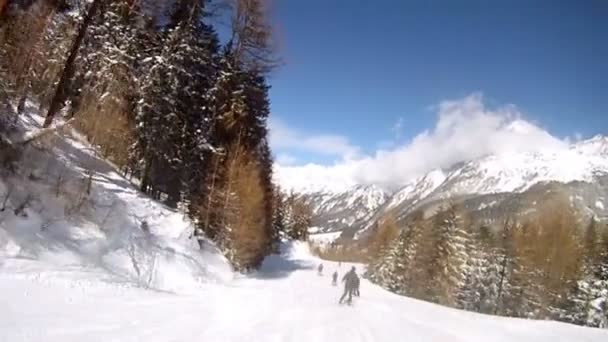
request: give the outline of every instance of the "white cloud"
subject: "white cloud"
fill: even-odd
[[[437,111],[437,121],[434,127],[417,135],[409,142],[397,147],[378,150],[374,155],[361,157],[344,161],[332,166],[321,166],[289,167],[288,173],[294,178],[298,172],[307,173],[316,172],[315,176],[307,176],[312,182],[312,178],[320,180],[332,178],[337,172],[345,181],[360,184],[378,184],[392,187],[402,184],[435,168],[446,168],[458,162],[477,158],[486,155],[525,151],[531,152],[566,148],[569,143],[553,136],[537,125],[522,118],[521,112],[513,105],[507,105],[492,109],[484,105],[482,94],[474,93],[462,99],[451,101],[444,101],[435,107]]]
[[[342,158],[353,158],[359,154],[359,148],[351,144],[348,138],[340,135],[324,134],[307,134],[289,127],[279,119],[273,118],[269,121],[270,133],[270,143],[271,147],[274,151],[297,150],[332,156],[338,156]]]
[[[287,191],[292,190],[299,192],[319,191],[321,186],[327,191],[343,191],[356,184],[352,176],[353,166],[350,162],[341,162],[334,165],[328,166],[314,164],[310,164],[299,166],[286,166],[279,164],[275,165],[275,176],[281,186]]]
[[[354,172],[356,180],[363,183],[397,184],[405,182],[432,169],[449,167],[455,163],[480,157],[484,155],[523,151],[537,151],[567,147],[565,142],[552,136],[546,131],[523,119],[516,107],[512,105],[504,106],[493,110],[486,107],[480,94],[473,94],[460,100],[443,102],[438,105],[438,119],[433,130],[420,133],[407,144],[392,150],[379,150],[374,156],[361,159]]]

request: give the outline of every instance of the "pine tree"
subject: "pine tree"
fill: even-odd
[[[132,149],[134,158],[142,171],[142,190],[152,193],[164,192],[167,196],[167,203],[174,206],[184,198],[191,202],[199,192],[190,193],[198,183],[205,180],[200,172],[204,167],[203,159],[211,149],[210,143],[211,117],[207,92],[211,87],[215,76],[215,53],[217,49],[217,39],[212,29],[201,22],[204,11],[200,2],[192,2],[182,14],[173,17],[173,22],[170,30],[161,35],[162,41],[151,49],[152,54],[145,60],[142,66],[148,68],[147,76],[142,80],[141,95],[137,110],[136,123],[137,141]]]
[[[399,287],[396,280],[397,276],[397,266],[400,261],[399,258],[400,251],[404,248],[401,237],[389,243],[383,250],[379,251],[370,264],[366,276],[375,283],[396,293]]]
[[[576,324],[597,327],[608,328],[608,231],[605,231],[600,234],[598,224],[594,217],[587,227],[584,240],[584,271],[582,279],[577,281],[567,301],[560,319]]]
[[[434,282],[429,285],[430,294],[432,300],[443,305],[452,306],[456,306],[456,290],[462,286],[465,276],[464,269],[466,265],[467,251],[469,240],[468,233],[464,227],[463,219],[460,214],[454,203],[450,203],[447,207],[436,214],[434,219],[434,223],[432,228],[434,233],[435,249],[429,266]]]
[[[285,196],[282,192],[279,186],[275,186],[273,193],[274,198],[273,205],[272,227],[273,235],[273,252],[279,252],[279,246],[281,239],[286,238],[286,232],[285,221],[286,209]]]
[[[140,16],[127,0],[109,2],[91,23],[77,59],[74,78],[71,83],[72,87],[68,91],[68,97],[71,103],[69,115],[76,118],[76,125],[92,144],[99,147],[103,155],[127,172],[129,159],[128,149],[133,143],[133,137],[137,82],[137,57],[139,46],[136,32],[144,29],[137,23]]]
[[[70,88],[70,83],[74,75],[75,61],[83,41],[87,33],[89,26],[97,14],[97,13],[104,4],[104,0],[93,0],[87,9],[83,19],[78,28],[77,34],[73,41],[62,69],[59,75],[59,79],[53,96],[50,102],[50,104],[42,127],[47,127],[51,125],[56,115],[62,108],[66,99]]]
[[[500,296],[501,289],[509,286],[505,283],[508,278],[505,273],[507,272],[506,255],[495,245],[494,238],[488,227],[480,227],[478,232],[474,234],[469,246],[469,254],[465,271],[465,281],[457,296],[460,307],[466,310],[492,314],[496,313]]]
[[[291,225],[286,226],[288,236],[292,239],[306,241],[308,238],[308,229],[310,228],[312,219],[312,210],[302,199],[296,198],[291,204],[290,212],[291,214]]]
[[[412,274],[413,269],[415,266],[413,263],[413,256],[416,250],[416,242],[414,238],[418,226],[410,226],[400,232],[399,237],[391,244],[392,262],[391,275],[386,286],[388,289],[398,294],[405,295],[410,295],[410,288],[414,286],[414,278]]]

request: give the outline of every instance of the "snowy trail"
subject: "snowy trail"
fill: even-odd
[[[95,171],[89,206],[75,217],[65,217],[65,206],[69,200],[55,194],[51,182],[32,181],[27,177],[0,180],[0,194],[8,194],[9,182],[16,188],[7,210],[0,214],[0,342],[166,341],[265,341],[312,341],[351,342],[366,341],[507,342],[608,342],[608,330],[591,329],[553,322],[531,321],[478,315],[398,296],[362,280],[361,294],[352,307],[337,305],[342,286],[332,288],[330,276],[337,267],[335,263],[325,262],[325,275],[320,277],[315,273],[319,260],[311,255],[305,243],[285,245],[285,254],[267,258],[260,272],[247,277],[234,274],[223,257],[209,241],[202,250],[190,237],[193,224],[180,214],[142,195],[107,163],[96,156],[90,146],[81,139],[60,136],[51,155],[37,155],[48,159],[47,165],[34,158],[47,174],[50,166],[68,168],[72,181],[78,182],[88,169]],[[27,218],[11,214],[15,204],[32,192],[40,199],[27,210]],[[349,269],[349,264],[340,266],[340,276]],[[147,224],[149,232],[142,230],[143,219]]]
[[[225,283],[203,284],[197,293],[185,295],[141,289],[114,279],[99,271],[83,268],[54,268],[39,261],[7,258],[1,261],[0,272],[0,341],[241,341],[245,338],[250,341],[454,341],[526,341],[577,342],[608,341],[608,331],[585,328],[553,322],[530,321],[486,316],[455,310],[394,295],[363,280],[360,295],[352,307],[337,305],[342,288],[330,286],[330,275],[338,265],[325,261],[325,276],[319,277],[315,270],[317,260],[308,254],[306,245],[296,244],[289,255],[283,258],[276,256],[270,258],[260,273],[253,277],[241,277]],[[349,265],[343,264],[339,271],[346,271]]]

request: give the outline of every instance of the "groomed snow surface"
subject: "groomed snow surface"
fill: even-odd
[[[318,276],[315,269],[319,261],[310,255],[306,244],[285,244],[285,254],[268,258],[260,272],[250,277],[239,277],[227,283],[202,284],[196,293],[171,293],[140,288],[114,279],[101,270],[64,265],[58,266],[49,263],[21,258],[4,258],[0,270],[0,341],[9,341],[273,341],[457,341],[608,342],[608,331],[546,321],[532,321],[485,316],[447,308],[394,295],[364,280],[361,285],[361,298],[356,298],[352,306],[338,305],[341,288],[330,286],[330,274],[337,269],[341,276],[350,266],[325,262],[325,275]]]
[[[205,241],[203,250],[191,238],[192,224],[180,214],[140,194],[108,164],[96,157],[92,149],[79,138],[66,136],[56,140],[50,152],[51,160],[42,164],[41,178],[19,175],[0,179],[0,199],[13,189],[7,210],[0,213],[0,341],[14,342],[29,341],[60,342],[105,341],[307,341],[433,341],[608,342],[608,330],[591,329],[554,322],[529,321],[480,315],[452,309],[395,295],[363,280],[361,284],[361,296],[351,306],[337,304],[342,288],[330,286],[330,275],[337,269],[341,277],[351,265],[325,262],[325,274],[319,277],[315,271],[320,260],[312,256],[306,243],[284,243],[282,254],[268,257],[259,272],[247,276],[235,274],[213,244]],[[87,169],[94,171],[91,196],[76,214],[65,214],[69,196],[55,194],[52,174],[63,170],[68,194],[72,186],[76,187]],[[27,217],[14,215],[14,209],[28,193],[34,195],[26,210]],[[40,168],[42,154],[31,163]]]

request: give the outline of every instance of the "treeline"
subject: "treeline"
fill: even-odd
[[[313,214],[312,209],[308,204],[292,192],[288,194],[284,193],[279,187],[275,187],[275,208],[273,222],[276,232],[279,232],[280,238],[284,239],[299,240],[304,241],[308,240],[309,234],[308,229],[311,227]]]
[[[259,266],[265,255],[275,250],[285,224],[278,225],[276,217],[283,208],[272,186],[272,158],[268,143],[267,121],[269,109],[267,73],[278,64],[272,48],[271,34],[262,0],[207,1],[203,0],[10,0],[4,7],[0,22],[0,115],[4,129],[26,110],[26,103],[36,103],[38,112],[44,116],[44,126],[49,127],[61,116],[75,127],[127,176],[136,178],[142,191],[170,206],[183,209],[196,223],[194,238],[208,237],[215,241],[238,269],[246,270]],[[220,43],[212,19],[230,17],[230,36],[224,44]],[[297,238],[304,233],[288,233]]]
[[[453,203],[442,208],[430,218],[425,219],[419,212],[402,230],[390,216],[379,224],[370,247],[372,256],[367,275],[374,282],[396,293],[453,307],[482,313],[516,317],[558,320],[587,326],[608,328],[608,227],[600,225],[595,219],[585,222],[566,200],[555,199],[545,204],[536,212],[518,220],[508,220],[500,227],[478,227],[468,222],[465,210]]]

